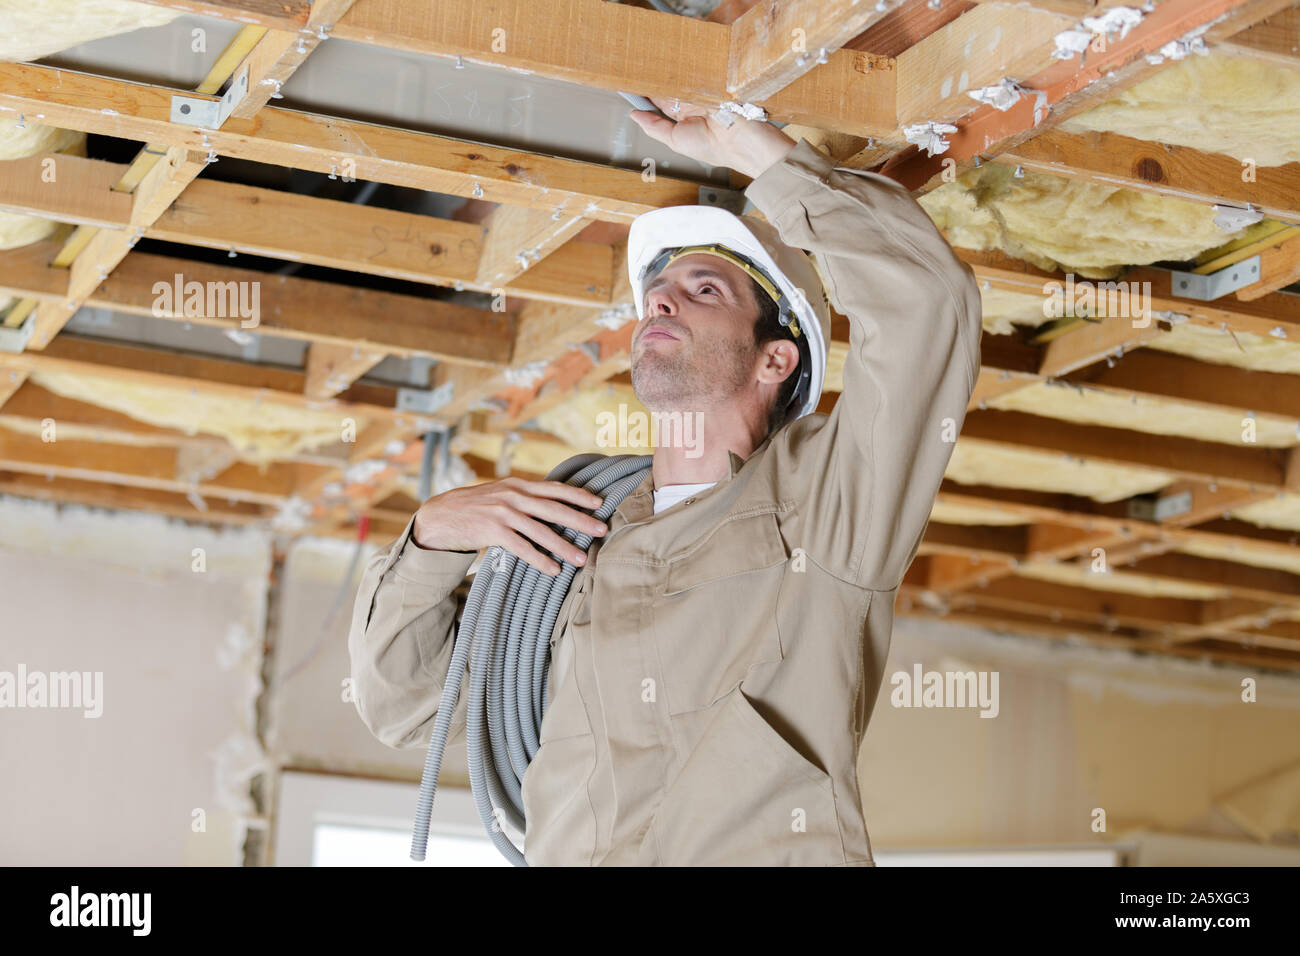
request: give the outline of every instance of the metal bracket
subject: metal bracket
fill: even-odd
[[[743,192],[727,188],[710,186],[700,186],[698,192],[698,204],[703,205],[716,206],[724,209],[736,215],[741,215],[746,201]]]
[[[1141,498],[1130,499],[1128,506],[1129,517],[1136,520],[1160,523],[1172,518],[1189,513],[1192,507],[1192,493],[1188,491],[1177,494],[1161,497],[1155,499]]]
[[[249,79],[249,69],[247,65],[232,82],[224,95],[217,99],[180,95],[171,96],[170,122],[210,129],[219,129],[233,110],[247,95]]]
[[[1256,255],[1212,273],[1206,274],[1183,272],[1171,270],[1171,290],[1175,295],[1202,301],[1211,301],[1260,281],[1261,257]]]
[[[449,381],[433,390],[406,388],[398,388],[397,393],[396,408],[401,411],[419,414],[433,414],[453,400],[454,388],[454,381]]]
[[[0,351],[14,353],[19,353],[23,352],[34,331],[35,312],[33,310],[20,325],[15,327],[0,324]]]

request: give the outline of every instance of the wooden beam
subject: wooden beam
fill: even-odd
[[[892,8],[870,27],[845,44],[844,48],[896,58],[934,32],[975,6],[967,0],[943,0],[935,9],[929,0],[905,0],[902,4]]]
[[[1292,284],[1300,281],[1300,236],[1291,234],[1287,239],[1271,246],[1261,253],[1261,272],[1260,279],[1251,285],[1236,292],[1236,299],[1244,301],[1253,301]],[[1300,163],[1290,164],[1300,173]],[[1292,217],[1300,221],[1300,215]]]
[[[129,195],[111,190],[120,177],[121,166],[65,154],[38,154],[0,162],[0,211],[25,215],[37,215],[64,222],[116,228],[126,225],[130,219],[132,201]]]
[[[355,385],[337,399],[315,401],[305,396],[306,375],[298,370],[93,340],[68,335],[58,337],[44,352],[6,356],[6,362],[29,373],[44,371],[69,373],[84,377],[104,378],[172,389],[195,390],[252,400],[328,409],[376,420],[397,417],[415,424],[415,418],[395,411],[395,389],[381,386]]]
[[[1170,63],[1169,59],[1150,61],[1160,48],[1202,27],[1208,27],[1202,38],[1208,43],[1217,43],[1288,6],[1293,0],[1163,0],[1121,39],[1113,35],[1102,51],[1090,48],[1086,57],[1051,61],[1052,65],[1033,74],[1006,74],[1026,88],[1044,94],[1023,96],[1005,112],[985,104],[959,121],[957,132],[946,135],[947,151],[930,157],[919,151],[887,168],[887,174],[915,192],[925,192],[944,182],[944,174],[959,173],[972,166],[978,156],[995,156],[1142,81]],[[1050,38],[1039,49],[1048,60],[1054,44]],[[949,26],[955,27],[968,18],[968,13]],[[946,118],[932,115],[925,120]]]
[[[0,414],[4,410],[15,394],[22,388],[27,376],[26,370],[6,364],[3,359],[0,359]]]
[[[245,252],[407,280],[491,291],[477,277],[483,241],[483,227],[421,215],[205,180],[195,185],[145,233],[151,238]],[[596,243],[569,242],[507,285],[508,290],[521,296],[592,305],[609,302],[610,248]]]
[[[967,592],[961,592],[952,596],[953,607],[978,605],[1050,616],[1054,611],[1096,624],[1116,624],[1160,633],[1172,624],[1198,625],[1202,623],[1201,602],[1180,598],[1150,597],[1024,578],[1005,578]]]
[[[540,261],[548,257],[585,228],[590,221],[578,215],[566,215],[559,209],[554,212],[510,205],[499,205],[483,222],[486,232],[477,265],[476,285],[498,294],[506,284],[516,279]]]
[[[129,314],[200,323],[233,329],[246,328],[277,336],[406,356],[423,355],[442,361],[493,368],[503,367],[510,358],[513,323],[506,314],[424,298],[197,261],[133,252],[86,301],[89,305]],[[0,288],[13,294],[57,299],[64,294],[68,272],[46,265],[55,245],[43,242],[41,251],[29,246],[0,252]],[[187,314],[183,289],[190,281],[206,288],[257,288],[258,313],[255,323],[241,315]],[[162,297],[158,282],[173,289],[169,300]],[[175,277],[181,277],[182,294],[177,302]]]
[[[851,39],[884,17],[886,10],[880,5],[862,3],[858,0],[761,0],[731,23],[728,40],[727,91],[739,102],[763,102],[815,68],[820,60],[826,61]],[[883,57],[875,68],[888,68],[888,61]]]
[[[726,89],[730,29],[723,24],[596,0],[555,0],[544,7],[521,0],[501,0],[487,7],[472,0],[448,0],[435,7],[416,6],[396,0],[367,0],[353,8],[331,32],[333,37],[424,55],[452,57],[612,91],[624,90],[650,96],[683,98],[696,103],[718,105],[733,98]],[[764,103],[774,119],[837,129],[868,136],[883,135],[894,125],[892,70],[866,71],[861,65],[866,55],[849,53],[841,61],[801,77]],[[204,4],[204,14],[272,26],[283,18],[261,17],[224,0]],[[574,44],[575,31],[601,42]]]
[[[931,121],[953,121],[980,108],[980,103],[968,95],[969,91],[999,84],[1004,77],[1018,78],[1038,75],[1052,66],[1053,37],[1075,25],[1073,18],[1032,7],[982,3],[898,55],[897,120],[899,127]]]
[[[1204,583],[1223,587],[1242,597],[1270,603],[1300,604],[1300,575],[1278,570],[1250,566],[1223,560],[1203,558],[1185,554],[1164,554],[1150,558],[1140,559],[1128,569],[1137,573],[1170,581]]]
[[[344,171],[357,179],[547,210],[567,209],[593,220],[628,223],[640,213],[665,206],[698,202],[698,183],[659,175],[645,182],[641,172],[304,112],[266,107],[252,121],[231,117],[220,130],[200,130],[169,122],[171,96],[186,91],[71,72],[32,64],[0,63],[0,108],[30,116],[43,113],[48,124],[91,133],[152,142],[206,153],[205,138],[217,155],[324,173]]]
[[[1092,645],[1108,649],[1160,655],[1249,667],[1253,670],[1272,669],[1287,672],[1300,671],[1300,661],[1288,656],[1259,652],[1248,645],[1235,647],[1220,645],[1165,644],[1154,638],[1142,638],[1138,632],[1120,627],[1113,630],[1099,630],[1086,625],[1063,624],[1042,616],[992,608],[973,607],[937,613],[912,600],[898,613],[930,619],[936,619],[1029,637],[1076,643],[1081,639]]]
[[[1167,270],[1150,267],[1138,267],[1127,270],[1122,277],[1130,289],[1141,289],[1152,311],[1151,327],[1173,315],[1177,320],[1218,329],[1225,327],[1234,331],[1300,341],[1300,321],[1297,311],[1300,299],[1293,295],[1273,293],[1248,302],[1226,297],[1213,302],[1184,298],[1173,293],[1171,273]],[[1047,296],[1049,286],[1064,285],[1069,277],[1064,273],[1050,273],[996,251],[979,251],[957,248],[957,255],[971,267],[981,284],[1023,294]],[[1117,328],[1112,339],[1102,335],[1092,354],[1096,354],[1113,340],[1123,342],[1125,335]],[[1097,360],[1106,357],[1102,351]]]
[[[181,450],[176,448],[128,446],[82,440],[62,440],[50,442],[0,429],[0,470],[179,492],[187,492],[261,504],[278,504],[292,495],[295,488],[325,469],[321,466],[274,463],[261,467],[240,462],[232,465],[215,478],[193,482],[182,479]]]
[[[1085,383],[1089,387],[1124,395],[1143,395],[1177,401],[1208,408],[1226,408],[1245,412],[1249,411],[1300,420],[1300,376],[1249,370],[1223,365],[1213,365],[1173,354],[1151,350],[1141,350],[1123,356],[1110,365],[1100,363],[1069,376],[1071,381]]]
[[[92,227],[80,227],[52,263],[57,266],[71,268],[66,298],[59,302],[41,301],[35,307],[35,326],[28,348],[43,349],[127,253],[141,229],[149,225],[204,168],[205,163],[185,148],[151,144],[142,149],[113,188],[124,193],[132,193],[131,233],[121,230],[97,231]],[[267,35],[261,27],[243,27],[225,48],[195,92],[212,95],[225,82],[235,76],[241,59],[251,53],[255,54]],[[246,71],[238,76],[255,82],[256,77]],[[323,0],[322,6],[327,6],[335,0]]]
[[[1223,46],[1227,49],[1244,53],[1256,58],[1265,59],[1284,67],[1293,68],[1300,63],[1300,6],[1292,5],[1234,35]]]
[[[1132,138],[1109,132],[1090,132],[1074,134],[1052,129],[1026,140],[992,158],[995,162],[1054,175],[1086,180],[1182,200],[1207,204],[1252,204],[1267,217],[1289,220],[1300,220],[1300,163],[1257,168],[1251,182],[1242,181],[1242,163],[1227,155]]]
[[[230,115],[238,118],[251,119],[277,94],[282,87],[352,6],[354,0],[311,0],[309,16],[302,28],[293,30],[269,29],[232,75],[237,77],[246,66],[249,71],[249,89],[243,99],[235,106]]]
[[[210,494],[206,497],[139,487],[117,486],[89,480],[44,477],[14,472],[0,472],[0,494],[23,498],[81,505],[111,510],[132,510],[166,515],[194,522],[244,525],[257,523],[266,519],[267,513],[261,505],[245,501],[231,501]]]
[[[355,381],[381,361],[385,356],[384,352],[364,351],[357,348],[315,342],[308,350],[306,366],[306,382],[303,393],[308,397],[317,400],[331,398],[351,387]]]

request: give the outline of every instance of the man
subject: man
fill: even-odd
[[[497,544],[551,575],[560,569],[553,556],[581,565],[551,637],[550,695],[536,753],[523,780],[529,864],[775,864],[874,865],[858,789],[857,754],[883,675],[897,589],[918,545],[979,369],[980,298],[973,276],[903,187],[877,174],[837,169],[815,149],[760,121],[724,117],[682,104],[654,101],[672,119],[639,110],[631,115],[649,135],[690,157],[753,177],[745,193],[769,224],[704,207],[665,208],[638,218],[629,237],[629,267],[639,311],[630,353],[634,391],[654,415],[702,415],[701,444],[656,446],[651,475],[619,504],[606,528],[588,513],[601,499],[564,483],[507,479],[447,492],[424,502],[399,540],[369,563],[360,590],[349,640],[359,713],[377,738],[394,747],[426,746],[454,644],[454,591],[481,548]],[[817,274],[832,302],[851,322],[841,397],[829,415],[815,413],[825,372],[831,322]],[[587,556],[554,532],[548,521],[596,535]],[[454,724],[463,734],[464,694]]]

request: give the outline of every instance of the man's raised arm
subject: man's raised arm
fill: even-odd
[[[884,591],[896,587],[916,552],[978,374],[982,306],[976,280],[905,187],[874,173],[840,169],[803,139],[780,160],[762,170],[745,192],[788,244],[814,253],[833,305],[850,319],[850,342],[843,372],[843,391],[828,420],[820,427],[792,423],[787,449],[794,456],[809,504],[805,551],[861,586]]]

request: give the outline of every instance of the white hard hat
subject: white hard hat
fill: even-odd
[[[824,383],[831,327],[830,308],[815,260],[803,251],[785,244],[771,224],[751,217],[742,217],[710,205],[664,207],[638,216],[631,225],[628,241],[628,268],[638,318],[645,315],[645,286],[673,257],[700,252],[721,255],[743,268],[777,300],[782,325],[792,324],[796,342],[801,344],[798,382],[785,423],[816,411]]]

